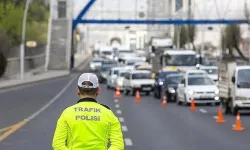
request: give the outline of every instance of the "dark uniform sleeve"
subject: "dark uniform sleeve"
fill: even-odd
[[[62,113],[62,114],[58,120],[57,123],[56,129],[55,131],[53,140],[52,144],[53,150],[69,150],[67,146],[66,147],[66,143],[68,132],[68,126],[63,114],[65,113]]]
[[[121,128],[121,125],[117,117],[111,112],[112,114],[112,120],[110,132],[110,139],[111,145],[109,149],[107,150],[124,150],[124,143],[123,136]]]

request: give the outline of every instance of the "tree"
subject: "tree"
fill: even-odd
[[[186,30],[185,26],[181,26],[179,29],[179,31],[177,30],[175,31],[174,36],[174,42],[176,46],[178,42],[177,39],[178,41],[178,35],[179,33],[179,38],[180,42],[179,40],[180,46],[180,48],[185,48],[185,44],[187,44],[188,38],[187,34],[187,30]]]
[[[243,60],[247,60],[248,59],[244,56],[239,47],[241,40],[241,34],[240,27],[238,25],[234,24],[230,25],[227,25],[222,34],[221,41],[222,48],[224,51],[225,53],[225,49],[227,49],[229,50],[229,54],[231,57],[235,57],[234,54],[234,50],[236,50],[239,55]]]

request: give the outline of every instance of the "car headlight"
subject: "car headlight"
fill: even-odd
[[[90,67],[93,68],[95,67],[94,64],[90,64]]]
[[[190,95],[193,95],[194,93],[194,91],[192,90],[188,90],[188,92],[186,92]]]
[[[163,85],[163,82],[161,81],[160,80],[159,85]]]
[[[235,100],[249,100],[249,98],[245,97],[237,96],[236,95]]]
[[[168,92],[171,93],[175,93],[175,89],[173,88],[168,88]]]
[[[215,94],[219,94],[219,89],[216,89],[215,92]]]
[[[141,59],[144,61],[146,61],[146,58],[144,57]]]
[[[117,83],[118,85],[122,85],[124,83],[122,81],[118,81]]]

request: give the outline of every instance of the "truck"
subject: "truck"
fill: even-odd
[[[218,69],[219,83],[218,81],[219,96],[222,107],[225,114],[231,114],[235,115],[241,110],[250,110],[250,66],[245,64],[241,65],[237,64],[237,61],[233,58],[222,58],[218,65]]]
[[[151,62],[153,65],[152,73],[153,72],[155,73],[162,68],[162,57],[165,49],[173,49],[173,42],[172,38],[168,37],[152,37],[150,41],[149,48],[150,54],[151,52]]]

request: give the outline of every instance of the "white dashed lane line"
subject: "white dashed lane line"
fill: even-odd
[[[217,116],[213,116],[214,119],[217,119],[219,117]]]
[[[203,113],[207,113],[208,112],[204,109],[199,109],[199,111]]]
[[[128,146],[132,146],[133,144],[131,139],[129,138],[125,138],[124,141],[125,141],[125,145]]]
[[[122,115],[122,111],[121,110],[117,110],[116,113],[120,115],[121,113]]]
[[[127,126],[122,126],[122,130],[123,132],[127,132],[128,130]]]
[[[114,99],[114,102],[116,103],[115,106],[116,110],[117,108],[116,113],[119,115],[123,114],[122,113],[122,112],[123,111],[119,110],[120,106],[119,104],[116,104],[120,101],[118,99]],[[129,138],[124,138],[125,146],[132,146],[133,144],[131,139]],[[122,128],[122,132],[128,132],[128,130],[127,126],[123,125],[120,127]],[[119,121],[122,123],[120,124],[124,123],[124,118],[123,117],[119,117]]]
[[[123,117],[119,117],[119,120],[120,122],[124,122],[124,118]]]

